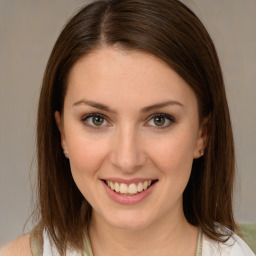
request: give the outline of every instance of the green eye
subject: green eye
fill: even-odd
[[[165,124],[166,120],[167,119],[163,116],[156,116],[158,117],[154,117],[154,124],[157,126],[163,126]]]
[[[170,126],[171,124],[175,123],[175,118],[167,114],[163,114],[165,113],[161,114],[157,114],[153,115],[149,121],[148,121],[147,125],[151,126],[155,128],[166,128]]]
[[[91,114],[90,114],[86,116],[82,119],[83,122],[90,126],[94,128],[100,128],[100,127],[108,125],[108,123],[103,115],[95,113]]]
[[[92,123],[96,126],[101,126],[104,122],[104,118],[103,118],[100,116],[95,116],[93,117],[92,118]]]

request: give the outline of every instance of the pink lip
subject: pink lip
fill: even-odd
[[[107,184],[102,180],[102,184],[103,184],[106,191],[110,198],[116,202],[120,204],[129,205],[136,204],[142,201],[148,197],[154,189],[157,182],[153,183],[148,189],[142,191],[135,195],[122,195],[117,193],[110,188],[109,188]],[[132,182],[130,183],[134,183],[136,182]],[[145,179],[144,180],[145,182]]]

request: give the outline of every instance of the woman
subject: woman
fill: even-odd
[[[97,1],[78,12],[66,25],[55,44],[46,69],[39,102],[37,135],[38,161],[39,223],[29,236],[23,237],[7,248],[7,254],[13,252],[17,255],[187,255],[254,255],[246,244],[234,233],[239,231],[233,217],[232,194],[234,175],[234,153],[232,131],[222,75],[217,55],[212,41],[205,28],[192,11],[177,0],[103,0]]]

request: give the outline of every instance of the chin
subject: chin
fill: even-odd
[[[108,218],[107,221],[109,224],[110,225],[116,228],[126,230],[140,230],[148,226],[153,222],[151,217],[150,216],[146,216],[142,214],[125,213],[123,214],[115,214],[113,219],[113,215],[112,218]]]

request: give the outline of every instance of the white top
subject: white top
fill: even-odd
[[[203,234],[202,249],[202,256],[256,256],[248,246],[240,237],[233,233],[233,234],[229,240],[225,243],[221,243],[214,240]]]
[[[218,242],[210,238],[204,234],[202,236],[202,241],[200,251],[197,255],[204,256],[256,256],[248,246],[240,237],[233,233],[231,237],[227,242],[223,243]],[[43,256],[60,256],[56,249],[51,242],[47,233],[48,232],[44,232],[43,237],[44,244],[43,247]],[[87,251],[82,255],[75,251],[71,250],[67,252],[67,256],[93,256],[88,236],[85,242],[85,247]]]

